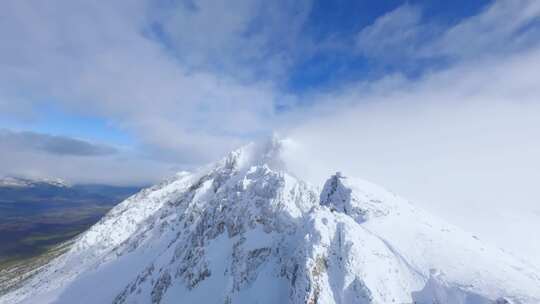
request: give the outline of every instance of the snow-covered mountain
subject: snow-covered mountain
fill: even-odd
[[[337,173],[329,178],[322,188],[312,186],[290,172],[280,156],[281,142],[273,140],[261,145],[252,144],[231,153],[221,161],[191,173],[183,172],[174,178],[134,195],[113,209],[99,222],[79,237],[69,251],[54,260],[21,286],[0,298],[1,303],[307,303],[404,303],[433,304],[540,303],[540,271],[500,249],[484,244],[473,236],[417,208],[405,200],[375,185]]]

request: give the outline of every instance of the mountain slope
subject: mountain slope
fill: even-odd
[[[327,181],[321,191],[289,173],[280,156],[281,145],[277,140],[261,145],[253,144],[233,152],[221,161],[192,173],[183,173],[172,179],[135,195],[113,209],[106,217],[77,239],[70,251],[56,259],[20,288],[0,298],[5,303],[74,303],[365,303],[463,303],[472,304],[495,303],[538,303],[540,299],[540,279],[536,270],[499,249],[490,247],[464,232],[416,208],[404,200],[374,185],[335,174]]]

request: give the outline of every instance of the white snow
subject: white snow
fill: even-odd
[[[330,177],[321,190],[290,174],[280,156],[281,144],[277,139],[260,145],[252,144],[232,152],[222,160],[191,173],[184,172],[174,178],[131,197],[116,207],[102,220],[80,236],[70,251],[52,262],[18,289],[0,298],[0,303],[319,303],[372,303],[465,304],[510,303],[533,304],[540,303],[540,271],[498,248],[490,247],[471,235],[417,208],[407,201],[373,184],[338,174]]]

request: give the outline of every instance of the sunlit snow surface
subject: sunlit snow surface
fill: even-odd
[[[20,288],[0,298],[1,303],[296,303],[408,303],[429,304],[540,303],[540,278],[538,270],[501,250],[484,244],[473,236],[430,215],[391,193],[375,185],[338,174],[330,177],[321,190],[306,183],[289,173],[280,157],[280,142],[275,140],[259,145],[252,144],[233,152],[221,161],[192,173],[180,173],[175,178],[141,192],[117,206],[103,219],[80,237],[70,251],[43,268],[41,272]]]

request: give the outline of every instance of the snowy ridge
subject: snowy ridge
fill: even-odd
[[[2,303],[51,303],[377,303],[459,304],[540,303],[540,278],[537,270],[499,249],[490,247],[468,234],[416,208],[406,201],[373,184],[336,174],[328,179],[321,191],[289,173],[280,157],[281,143],[274,139],[261,145],[252,144],[232,152],[222,160],[192,173],[183,172],[174,178],[131,197],[116,207],[102,220],[78,238],[70,251],[52,262],[22,287],[0,298]]]

